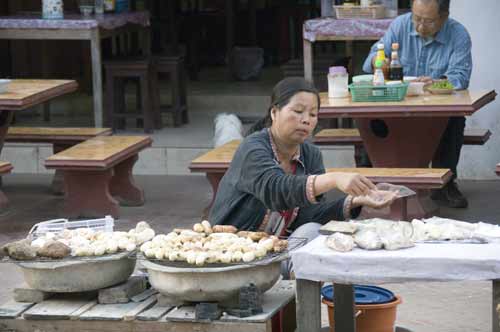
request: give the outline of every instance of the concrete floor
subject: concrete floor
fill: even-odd
[[[402,296],[403,302],[398,309],[397,324],[415,331],[429,332],[486,331],[491,330],[491,286],[489,282],[452,282],[450,283],[413,283],[382,285]],[[141,207],[121,207],[122,216],[115,224],[115,229],[121,230],[131,228],[137,221],[144,220],[149,221],[157,232],[166,232],[175,227],[190,225],[199,220],[204,208],[210,201],[211,189],[206,179],[201,176],[136,176],[137,181],[146,191],[146,204]],[[34,223],[59,217],[58,210],[62,203],[62,197],[50,195],[49,188],[51,177],[46,175],[21,175],[13,174],[4,178],[3,188],[11,201],[11,207],[0,216],[0,244],[25,236]],[[497,200],[500,195],[500,181],[466,181],[460,183],[463,192],[470,198],[470,208],[463,210],[441,209],[440,216],[469,221],[484,221],[500,225],[500,205]],[[7,299],[14,288],[22,284],[22,276],[15,266],[5,263],[0,265],[0,274],[3,287],[0,288],[0,303]],[[327,317],[326,306],[323,306],[323,324],[327,326]],[[331,193],[329,198],[335,197],[337,193]]]

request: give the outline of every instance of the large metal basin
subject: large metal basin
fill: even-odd
[[[148,271],[150,284],[161,293],[175,300],[194,302],[227,302],[237,298],[240,288],[251,283],[255,284],[263,293],[271,288],[279,279],[281,271],[281,261],[287,257],[281,259],[275,260],[267,264],[260,265],[236,265],[224,267],[204,268],[183,268],[160,265],[146,260],[141,262]]]
[[[23,273],[25,281],[29,286],[35,289],[48,292],[79,292],[95,290],[111,286],[126,281],[130,276],[134,270],[136,262],[136,258],[130,258],[128,253],[121,253],[98,258],[67,260],[58,262],[54,261],[32,262],[20,262],[16,263],[21,269]]]

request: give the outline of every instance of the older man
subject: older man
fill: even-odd
[[[414,0],[412,6],[412,12],[398,17],[393,22],[384,36],[379,42],[384,43],[386,54],[390,55],[392,43],[398,42],[400,46],[399,54],[405,76],[417,76],[421,81],[430,82],[435,79],[446,78],[453,84],[456,89],[468,89],[472,68],[471,39],[464,26],[449,17],[449,10],[450,0]],[[449,185],[441,190],[433,192],[432,198],[441,202],[448,206],[458,208],[465,208],[468,204],[467,200],[458,189],[456,182],[457,172],[457,166],[463,141],[465,122],[465,117],[455,117],[450,119],[439,145],[432,162],[432,166],[436,168],[450,168],[453,173],[453,178]],[[364,64],[363,69],[367,72],[373,72],[373,65],[377,49],[375,44]]]

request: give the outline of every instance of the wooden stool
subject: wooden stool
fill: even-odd
[[[154,92],[157,88],[154,83],[153,67],[150,60],[145,58],[135,58],[133,59],[124,59],[108,61],[104,65],[106,73],[106,92],[108,96],[105,111],[105,121],[106,125],[113,128],[114,130],[118,128],[123,129],[125,126],[126,118],[134,118],[137,120],[143,120],[143,128],[146,133],[151,133],[155,129],[161,129],[161,117],[159,113],[159,106],[156,102],[154,97]],[[137,104],[135,113],[126,113],[126,100],[125,85],[127,79],[138,80],[137,93]]]
[[[156,73],[153,85],[159,87],[153,90],[157,95],[155,98],[157,103],[160,104],[159,86],[156,81],[158,76],[157,74],[164,73],[168,74],[171,82],[171,98],[172,104],[169,106],[160,106],[160,113],[172,113],[174,122],[174,126],[178,126],[182,124],[187,124],[189,121],[188,117],[187,102],[186,79],[184,64],[184,58],[180,56],[155,56],[153,61],[154,63],[154,69]]]

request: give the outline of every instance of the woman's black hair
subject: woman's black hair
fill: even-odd
[[[275,107],[280,109],[288,104],[294,95],[300,92],[309,92],[316,95],[319,109],[320,103],[319,91],[314,86],[314,84],[306,80],[302,77],[289,77],[282,80],[274,86],[271,98],[271,104],[267,112],[266,116],[257,121],[248,131],[245,136],[247,136],[255,132],[261,131],[262,129],[270,127],[272,123],[271,110]]]

